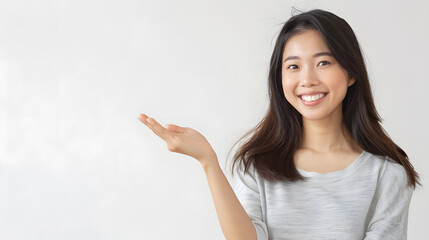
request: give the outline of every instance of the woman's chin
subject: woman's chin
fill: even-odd
[[[319,113],[313,112],[311,113],[301,113],[302,119],[308,121],[316,121],[325,120],[327,118],[326,114]]]
[[[306,121],[319,121],[324,119],[323,117],[313,116],[303,116],[303,117],[302,119]]]

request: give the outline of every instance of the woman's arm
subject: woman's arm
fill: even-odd
[[[251,220],[237,198],[235,194],[220,167],[216,154],[204,136],[198,132],[191,128],[177,126],[173,124],[169,124],[165,127],[161,126],[155,119],[151,118],[144,114],[140,114],[139,119],[157,135],[167,143],[168,150],[190,156],[198,160],[201,164],[205,172],[222,230],[227,240],[257,240],[257,236],[255,228]]]
[[[396,163],[386,164],[378,184],[371,206],[373,213],[366,233],[365,240],[391,239],[394,240],[407,240],[407,231],[409,207],[413,191],[413,187],[407,185],[408,182],[407,175],[404,168],[400,165]]]
[[[236,196],[219,165],[217,158],[207,161],[207,162],[212,164],[207,164],[203,166],[213,199],[222,230],[227,240],[257,240],[256,230],[252,222]]]

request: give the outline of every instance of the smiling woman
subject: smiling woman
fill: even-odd
[[[313,10],[291,17],[284,25],[277,39],[271,59],[268,81],[270,104],[266,115],[258,125],[242,137],[237,143],[247,137],[234,156],[232,168],[237,166],[236,187],[232,189],[219,166],[217,156],[204,136],[192,129],[170,124],[165,127],[143,114],[138,118],[166,142],[169,150],[191,156],[198,160],[205,171],[221,226],[226,239],[266,240],[297,239],[343,239],[352,240],[389,239],[402,240],[407,238],[408,210],[414,188],[419,184],[419,177],[404,151],[391,140],[380,124],[380,118],[375,108],[366,69],[360,48],[352,29],[345,20],[329,12],[321,10]]]
[[[329,12],[321,10],[313,10],[291,17],[284,25],[278,37],[272,54],[268,81],[270,100],[268,112],[259,124],[242,138],[250,136],[235,153],[233,167],[238,164],[235,193],[254,224],[259,239],[406,239],[408,210],[413,190],[418,183],[418,176],[404,151],[389,138],[380,124],[380,118],[375,108],[364,60],[355,34],[345,20]]]

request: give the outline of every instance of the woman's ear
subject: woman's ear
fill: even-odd
[[[348,82],[348,87],[349,87],[355,83],[355,79],[354,78],[350,78]]]

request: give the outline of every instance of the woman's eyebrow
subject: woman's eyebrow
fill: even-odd
[[[313,57],[326,56],[331,56],[332,58],[332,54],[329,52],[321,52],[314,54]],[[287,57],[284,61],[285,62],[289,60],[298,59],[300,59],[300,57],[296,56],[291,56]]]

